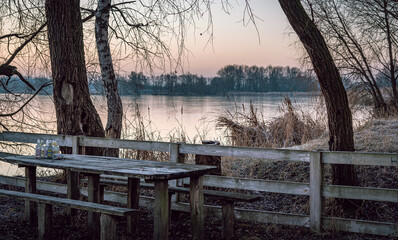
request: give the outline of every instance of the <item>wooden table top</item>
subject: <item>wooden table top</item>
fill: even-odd
[[[20,155],[5,157],[3,161],[15,164],[30,166],[34,166],[61,169],[66,169],[78,172],[97,174],[105,174],[122,176],[134,178],[141,178],[149,180],[168,180],[207,174],[213,172],[216,168],[215,166],[211,166],[187,164],[183,164],[167,162],[162,162],[142,160],[117,158],[113,157],[94,156],[66,154],[63,160],[42,159],[38,159],[33,156],[22,156]]]

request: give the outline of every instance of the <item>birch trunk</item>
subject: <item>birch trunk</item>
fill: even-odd
[[[96,42],[103,83],[106,93],[108,110],[107,123],[105,130],[105,136],[109,138],[120,138],[121,136],[122,120],[123,112],[121,99],[118,90],[117,81],[115,76],[108,37],[109,14],[111,5],[111,0],[98,0],[98,7],[96,12],[95,29]],[[107,149],[105,154],[108,156],[118,156],[118,149]]]
[[[90,98],[85,62],[83,36],[83,30],[80,11],[80,0],[45,0],[45,6],[46,14],[52,74],[54,88],[53,92],[57,121],[57,134],[82,135],[100,137],[104,137],[104,132],[102,123],[98,114]],[[86,148],[86,154],[102,155],[102,149]]]

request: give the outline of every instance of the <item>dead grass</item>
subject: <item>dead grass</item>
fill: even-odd
[[[220,116],[217,121],[217,127],[227,128],[228,136],[231,141],[231,145],[240,146],[265,147],[274,147],[272,148],[287,147],[303,144],[310,140],[317,138],[325,131],[325,127],[317,121],[312,118],[310,114],[296,111],[293,107],[290,99],[286,97],[283,102],[280,110],[283,114],[279,117],[275,118],[270,121],[265,121],[255,110],[251,102],[248,115],[243,112],[237,112],[234,114],[228,113],[228,116]]]

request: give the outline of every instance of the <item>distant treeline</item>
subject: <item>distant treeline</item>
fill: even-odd
[[[194,74],[189,74],[177,75],[173,73],[159,75],[151,78],[146,76],[141,73],[132,72],[127,79],[120,79],[119,83],[121,95],[130,95],[140,93],[160,94],[169,95],[215,95],[222,94],[233,91],[236,92],[300,92],[313,91],[317,89],[314,77],[308,73],[294,67],[275,67],[271,66],[265,67],[234,65],[228,65],[219,70],[216,77],[208,78]]]
[[[302,92],[318,90],[315,79],[308,73],[294,67],[275,67],[271,66],[265,67],[234,65],[228,65],[219,70],[216,77],[212,77],[208,78],[194,74],[187,74],[177,75],[174,73],[149,77],[141,73],[132,72],[127,78],[123,77],[118,77],[119,87],[120,95],[156,94],[163,95],[214,95],[225,94],[229,92]],[[21,82],[16,79],[12,79],[8,84],[8,88],[14,92],[22,92],[26,90],[26,86]],[[100,80],[90,80],[89,86],[90,90],[93,94],[100,94],[104,93]],[[28,80],[35,86],[40,86],[40,84],[50,80],[46,78],[36,78]],[[48,93],[52,93],[51,86],[45,89]],[[6,91],[2,88],[0,88],[2,93]]]

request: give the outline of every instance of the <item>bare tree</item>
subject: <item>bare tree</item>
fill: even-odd
[[[373,100],[375,113],[378,116],[388,115],[392,107],[396,108],[397,104],[397,91],[396,87],[397,75],[396,71],[398,43],[395,32],[398,31],[398,19],[395,14],[398,8],[396,2],[388,0],[361,0],[357,1],[349,0],[336,0],[330,1],[316,0],[312,0],[308,6],[311,10],[315,21],[318,27],[327,40],[328,47],[332,51],[335,62],[351,82],[358,88],[358,82],[362,83],[359,86],[367,90]],[[380,76],[386,79],[390,82],[389,88],[382,89],[383,85],[380,81]],[[391,93],[390,102],[387,101],[383,91],[387,91]]]
[[[111,138],[121,138],[123,108],[121,99],[118,90],[118,86],[114,70],[109,40],[108,28],[109,24],[109,16],[111,5],[111,0],[99,0],[96,12],[95,29],[95,33],[97,49],[103,84],[106,92],[108,111],[107,123],[105,129],[105,136]],[[117,148],[112,150],[107,150],[105,155],[112,156],[118,156],[118,152]]]
[[[324,97],[328,115],[329,137],[329,149],[332,151],[354,151],[354,144],[351,112],[348,103],[347,95],[341,79],[340,74],[335,64],[324,39],[321,33],[313,22],[308,16],[299,0],[278,0],[281,6],[294,30],[300,39],[310,58],[319,81],[322,93]],[[358,185],[358,180],[353,165],[339,165],[337,164],[332,166],[332,183],[336,185]]]
[[[79,1],[71,0],[46,0],[45,9],[46,10],[48,35],[53,83],[53,92],[57,118],[57,130],[58,134],[78,135],[83,135],[99,137],[104,137],[104,130],[99,116],[90,98],[85,61],[83,37],[83,29],[80,11]],[[93,154],[102,155],[98,150],[92,149],[86,152],[88,154]]]

